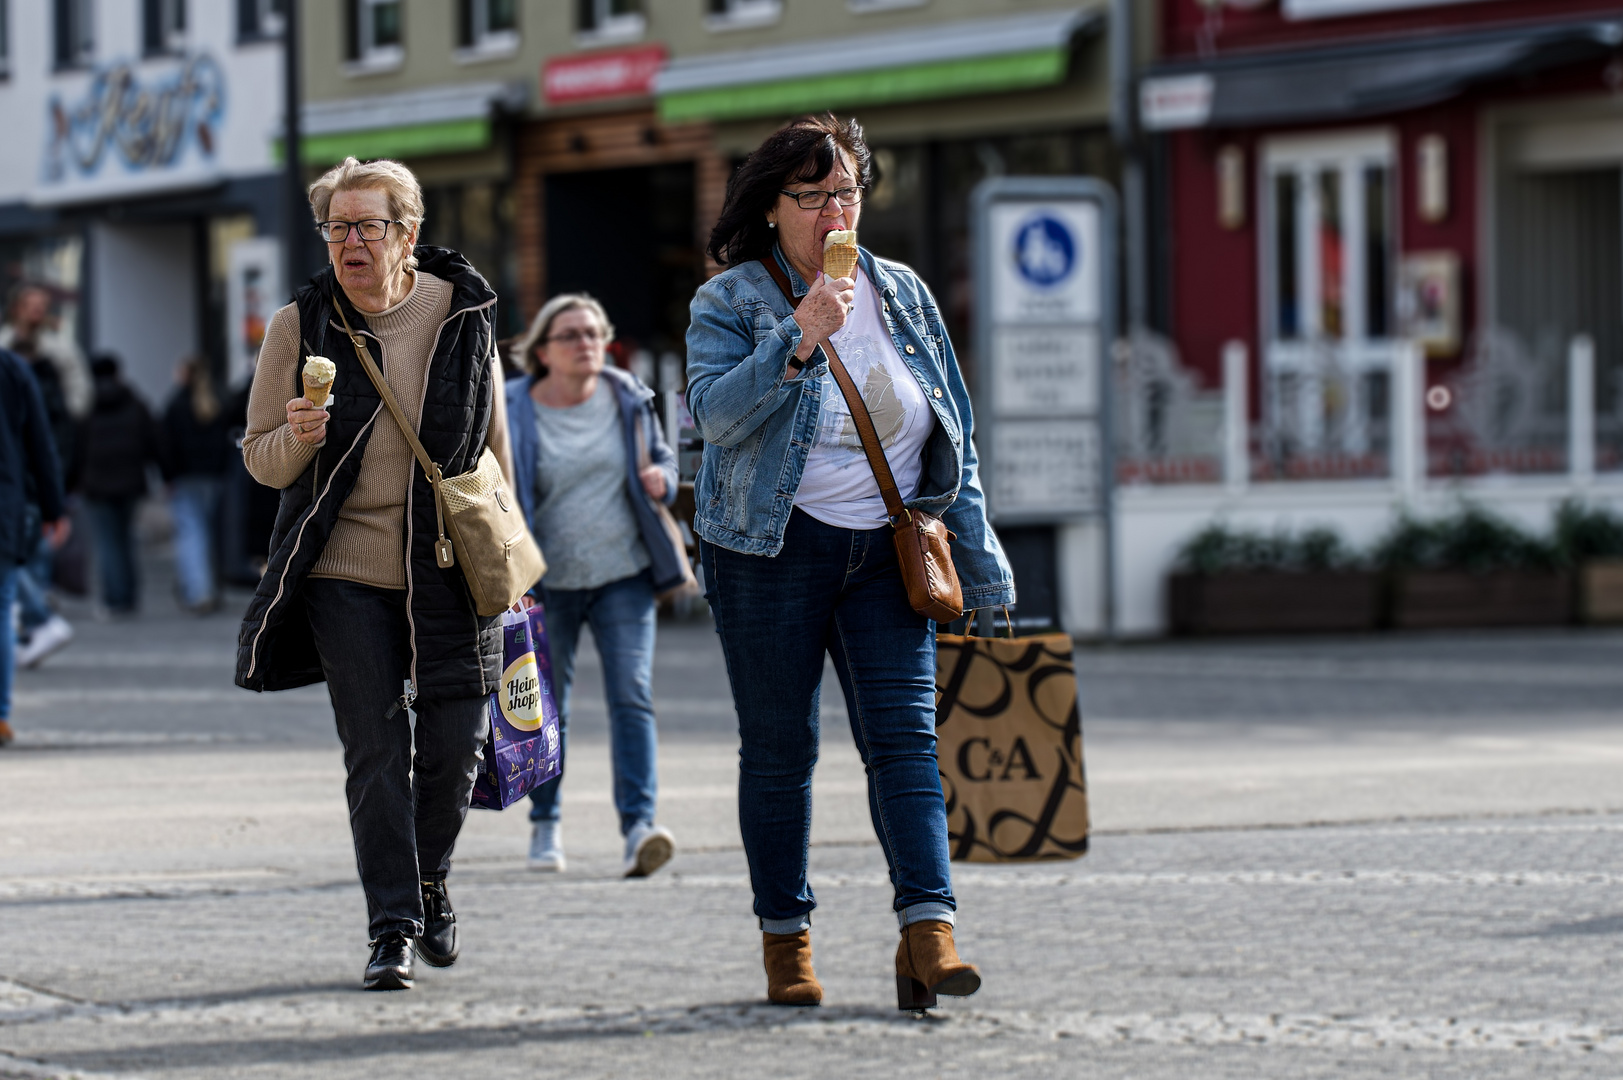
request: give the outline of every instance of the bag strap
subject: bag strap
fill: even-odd
[[[336,293],[333,297],[333,308],[354,348],[358,359],[406,438],[430,483],[434,493],[438,535],[436,546],[436,558],[441,567],[451,566],[453,559],[450,542],[446,536],[444,522],[444,501],[441,485],[443,478],[441,470],[428,454],[403,412],[391,388],[373,359],[360,335],[350,326]]]
[[[889,517],[894,521],[907,513],[867,407],[858,389],[831,342],[825,339],[821,344],[829,363],[829,367],[846,401],[866,456],[876,480]],[[793,308],[798,309],[801,298],[794,295],[790,282],[774,256],[760,260]]]

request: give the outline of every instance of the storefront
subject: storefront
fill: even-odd
[[[1523,471],[1565,467],[1562,413],[1568,353],[1580,336],[1594,340],[1602,423],[1612,423],[1623,374],[1623,328],[1615,314],[1623,280],[1623,112],[1616,92],[1623,83],[1623,27],[1615,5],[1582,0],[1456,0],[1251,0],[1218,9],[1189,0],[1171,0],[1164,26],[1165,62],[1141,85],[1142,122],[1163,139],[1171,255],[1160,272],[1171,301],[1168,331],[1185,364],[1211,385],[1221,382],[1224,347],[1243,342],[1252,361],[1253,411],[1264,431],[1257,466],[1304,476],[1385,475],[1393,352],[1414,340],[1429,362],[1431,470]]]
[[[154,405],[169,396],[176,362],[197,353],[239,378],[247,373],[227,355],[251,351],[268,305],[284,294],[273,237],[280,231],[281,188],[272,146],[280,121],[281,45],[227,12],[203,11],[162,41],[144,40],[134,18],[125,26],[121,12],[103,10],[82,51],[65,54],[51,42],[62,33],[49,5],[12,5],[10,77],[0,85],[0,115],[6,116],[9,152],[0,157],[0,272],[6,284],[25,279],[42,281],[54,291],[63,325],[87,352],[109,351],[120,355],[132,384]]]

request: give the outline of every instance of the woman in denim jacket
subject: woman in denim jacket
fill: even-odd
[[[873,166],[858,123],[829,116],[799,119],[769,137],[735,174],[707,250],[726,270],[700,288],[690,308],[687,400],[705,446],[697,484],[695,529],[702,539],[705,580],[729,672],[740,727],[740,822],[761,929],[770,1001],[787,1005],[818,1005],[823,992],[812,970],[809,928],[815,897],[807,881],[812,772],[818,754],[820,685],[825,652],[833,658],[868,781],[870,812],[890,869],[902,939],[896,957],[900,1008],[929,1007],[937,994],[968,995],[981,985],[978,970],[957,957],[945,808],[935,758],[935,626],[909,606],[879,489],[820,345],[830,340],[860,388],[907,506],[941,516],[956,537],[952,549],[967,608],[1013,602],[1012,572],[987,521],[973,444],[970,400],[932,296],[911,268],[862,252],[854,278],[829,279],[821,273],[824,238],[832,229],[855,230]],[[785,296],[762,260],[776,260],[799,304]]]

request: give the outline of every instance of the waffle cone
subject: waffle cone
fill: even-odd
[[[317,408],[324,407],[332,388],[332,382],[313,383],[307,379],[303,381],[305,396]]]
[[[825,239],[825,245],[823,255],[823,271],[826,276],[833,278],[853,278],[858,259],[858,250],[855,231],[838,230],[829,233]]]

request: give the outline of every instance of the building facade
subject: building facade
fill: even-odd
[[[7,149],[0,166],[0,285],[33,279],[52,288],[63,325],[86,351],[108,350],[121,356],[132,384],[154,405],[169,394],[176,362],[194,353],[207,356],[225,372],[231,355],[252,356],[269,307],[282,292],[279,250],[282,200],[276,152],[283,98],[280,0],[241,0],[236,4],[149,0],[115,3],[69,0],[53,3],[0,0],[0,111]]]

